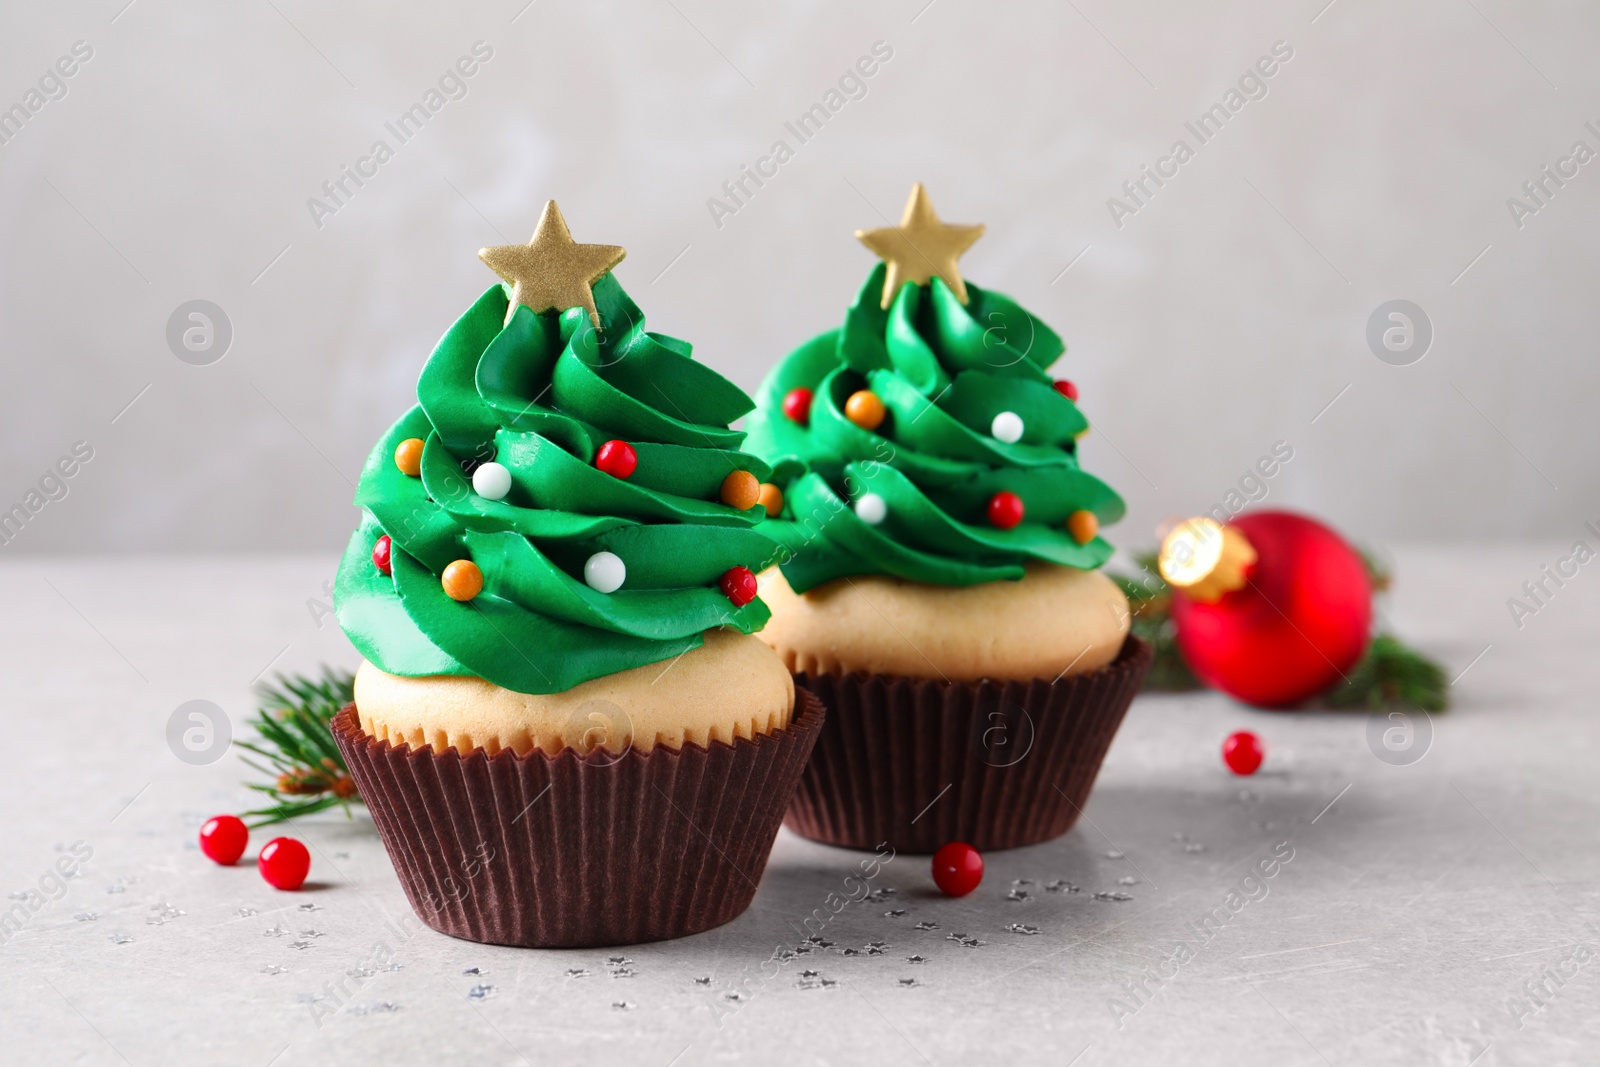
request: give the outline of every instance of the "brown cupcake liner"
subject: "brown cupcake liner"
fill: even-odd
[[[898,852],[929,854],[948,842],[963,841],[982,851],[1018,847],[1050,840],[1069,831],[1079,817],[1115,733],[1152,662],[1152,646],[1130,634],[1113,663],[1093,672],[1056,681],[951,683],[887,675],[795,675],[797,691],[808,690],[821,699],[828,713],[784,823],[812,840],[843,847],[873,849],[885,841]]]
[[[352,703],[333,719],[333,733],[419,919],[442,933],[476,942],[534,947],[585,947],[633,944],[685,936],[728,923],[749,907],[793,790],[825,717],[817,697],[797,689],[795,714],[787,728],[746,740],[640,751],[543,754],[437,752],[377,740],[363,731]]]

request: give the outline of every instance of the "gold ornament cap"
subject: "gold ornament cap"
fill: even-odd
[[[902,285],[908,282],[927,286],[936,275],[942,278],[961,304],[968,304],[968,293],[956,261],[986,232],[983,225],[961,225],[944,223],[937,216],[920,182],[913,186],[898,226],[856,231],[855,237],[888,264],[880,307],[888,310]]]
[[[1258,554],[1242,533],[1232,525],[1223,525],[1208,517],[1202,516],[1186,520],[1172,529],[1163,540],[1158,557],[1158,567],[1163,578],[1172,586],[1183,591],[1191,600],[1210,603],[1247,584],[1249,568],[1258,560]]]

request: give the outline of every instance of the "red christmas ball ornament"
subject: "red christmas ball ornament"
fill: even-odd
[[[619,479],[627,479],[637,468],[637,455],[635,450],[629,443],[619,440],[611,440],[602,444],[596,454],[595,465],[598,469]]]
[[[933,881],[946,896],[957,897],[965,896],[977,888],[983,878],[984,864],[981,854],[969,844],[951,841],[936,851],[931,862]]]
[[[1331,528],[1308,517],[1284,511],[1264,511],[1236,516],[1224,526],[1205,516],[1181,523],[1164,539],[1159,559],[1161,574],[1173,587],[1172,612],[1178,646],[1187,663],[1203,682],[1249,704],[1267,708],[1289,707],[1326,690],[1349,673],[1365,652],[1370,639],[1372,591],[1367,569],[1359,554]]]
[[[235,864],[244,852],[248,842],[249,832],[242,820],[232,815],[218,815],[204,823],[199,833],[199,847],[205,856],[220,865],[229,866]]]
[[[813,390],[802,387],[798,387],[789,391],[785,396],[782,402],[782,411],[787,418],[801,426],[809,426],[809,415],[814,396]]]
[[[726,571],[721,577],[719,583],[721,590],[736,607],[743,607],[755,599],[758,587],[756,578],[751,570],[743,566],[736,566]]]
[[[1053,387],[1056,391],[1070,400],[1076,402],[1079,397],[1079,392],[1077,387],[1072,381],[1064,379],[1056,380],[1052,383]]]
[[[1235,775],[1246,776],[1254,774],[1262,764],[1265,752],[1264,747],[1258,736],[1250,731],[1237,731],[1226,738],[1222,747],[1222,754],[1224,762]]]
[[[269,842],[262,849],[258,857],[258,868],[262,876],[268,883],[281,890],[297,890],[303,885],[310,868],[310,857],[306,846],[297,840],[289,837],[278,837]]]
[[[990,524],[1002,530],[1009,530],[1021,523],[1025,511],[1023,502],[1019,496],[1013,492],[1002,490],[991,497],[987,506],[987,514]]]
[[[375,543],[372,552],[372,561],[379,572],[387,576],[392,575],[391,558],[392,544],[389,536],[385,534],[379,537]]]

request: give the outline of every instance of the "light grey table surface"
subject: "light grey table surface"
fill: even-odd
[[[244,736],[251,681],[265,670],[354,663],[354,654],[320,609],[331,558],[35,559],[0,562],[0,666],[13,751],[0,783],[5,815],[0,886],[26,916],[0,947],[0,1063],[102,1064],[467,1064],[931,1063],[1502,1064],[1600,1061],[1600,902],[1595,705],[1600,580],[1580,572],[1518,630],[1505,604],[1563,545],[1400,550],[1392,622],[1458,673],[1455,709],[1415,728],[1433,733],[1424,758],[1398,766],[1374,755],[1365,714],[1256,713],[1214,694],[1142,696],[1130,711],[1079,827],[1054,843],[990,856],[983,886],[962,901],[932,894],[926,859],[898,856],[874,879],[883,899],[849,906],[824,929],[825,945],[763,970],[776,947],[798,943],[794,926],[840,888],[856,856],[781,834],[752,909],[727,927],[680,941],[609,950],[529,951],[455,941],[416,925],[369,819],[326,815],[293,829],[313,846],[313,892],[276,893],[248,863],[226,870],[203,859],[192,842],[202,819],[245,804],[237,756],[197,768],[174,758],[164,736],[171,711],[190,698],[219,702]],[[1221,906],[1254,862],[1286,841],[1294,856],[1206,941],[1190,925]],[[1217,752],[1223,736],[1246,726],[1268,742],[1268,764],[1249,781],[1225,773]],[[93,854],[61,893],[48,872],[75,848]]]

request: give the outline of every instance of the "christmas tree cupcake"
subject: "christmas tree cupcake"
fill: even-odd
[[[479,256],[502,277],[447,332],[420,373],[417,405],[396,422],[369,456],[355,496],[365,515],[339,567],[335,601],[340,624],[365,659],[356,676],[355,701],[335,721],[337,739],[418,916],[439,931],[475,941],[532,946],[624,944],[680,936],[725,923],[747,908],[822,717],[817,698],[794,689],[787,669],[752,633],[769,619],[753,574],[774,556],[772,541],[756,531],[767,464],[738,450],[744,435],[728,426],[754,406],[739,389],[691,357],[688,343],[644,330],[643,316],[611,273],[624,249],[575,243],[552,201],[529,245],[484,249]]]
[[[1076,442],[1088,429],[1073,385],[1046,372],[1065,350],[1056,334],[1013,301],[962,280],[956,260],[984,230],[940,222],[918,184],[899,226],[857,233],[880,258],[841,327],[800,346],[771,373],[759,395],[748,446],[776,468],[763,530],[784,546],[781,565],[762,574],[760,588],[774,615],[761,635],[796,673],[797,686],[821,696],[829,714],[787,820],[795,831],[832,844],[929,852],[958,839],[981,849],[1012,847],[1054,838],[1073,826],[1117,728],[1150,662],[1149,646],[1130,636],[1128,604],[1118,586],[1097,570],[1113,552],[1098,530],[1122,517],[1125,505],[1111,488],[1079,467]]]

